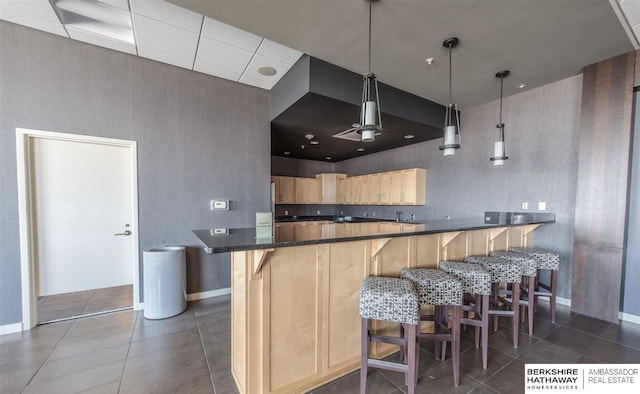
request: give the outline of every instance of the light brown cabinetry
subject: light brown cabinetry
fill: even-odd
[[[272,176],[271,178],[275,185],[275,204],[295,204],[294,177],[278,176]]]
[[[348,177],[344,174],[319,174],[314,178],[273,176],[272,180],[275,184],[276,204],[334,204],[357,205],[424,205],[426,201],[426,170],[417,168]]]

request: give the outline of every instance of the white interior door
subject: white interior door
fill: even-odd
[[[41,296],[129,284],[134,283],[132,266],[134,246],[132,231],[132,159],[130,148],[105,144],[42,138],[31,138],[31,160],[36,253],[35,258],[37,270],[37,295]],[[116,235],[126,233],[130,235]]]

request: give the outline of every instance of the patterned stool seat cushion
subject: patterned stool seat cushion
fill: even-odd
[[[481,256],[469,256],[464,259],[465,263],[481,264],[490,274],[493,283],[520,283],[523,270],[521,266],[516,263],[501,257]]]
[[[408,324],[419,324],[419,307],[418,298],[412,282],[408,280],[396,278],[379,277],[369,276],[364,279],[361,286],[360,303],[360,314],[362,318],[380,320]]]
[[[463,288],[463,292],[468,293],[482,295],[491,295],[491,276],[487,270],[483,267],[481,265],[458,262],[442,261],[439,266],[440,269],[456,277],[461,281]]]
[[[538,268],[536,260],[532,257],[526,254],[521,253],[517,253],[506,251],[490,251],[490,256],[498,257],[502,257],[514,262],[518,264],[522,267],[524,276],[535,276],[537,273],[537,268]]]
[[[419,304],[430,305],[462,305],[462,295],[463,297],[462,283],[455,277],[441,270],[433,269],[403,269],[401,272],[401,278],[408,279],[413,282],[418,295]]]
[[[558,270],[560,265],[560,254],[552,252],[541,249],[531,248],[510,248],[509,251],[526,254],[532,257],[536,260],[538,270],[540,269]]]

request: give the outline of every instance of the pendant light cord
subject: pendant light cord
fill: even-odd
[[[503,98],[503,86],[504,76],[502,76],[501,78],[501,82],[500,101],[500,119],[499,124],[502,124],[502,116],[503,102],[502,104]]]
[[[369,0],[369,20],[368,41],[368,72],[370,75],[371,71],[371,60],[372,38],[372,1],[374,0]]]
[[[452,47],[450,43],[449,45],[449,86],[450,100],[450,104],[453,104],[452,93]]]

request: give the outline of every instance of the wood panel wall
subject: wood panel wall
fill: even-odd
[[[620,303],[621,276],[622,272],[626,215],[628,174],[630,154],[632,107],[636,52],[631,52],[586,67],[584,71],[581,115],[579,135],[579,154],[575,222],[574,256],[572,286],[572,310],[586,315],[617,323]]]

